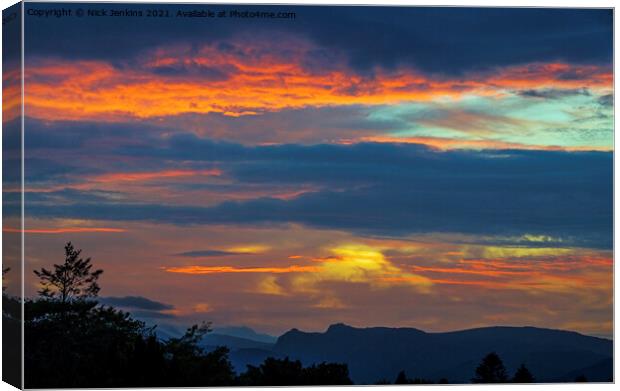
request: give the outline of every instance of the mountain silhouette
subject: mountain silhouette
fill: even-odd
[[[602,360],[594,364],[587,367],[572,371],[557,379],[559,381],[573,382],[578,376],[583,376],[590,381],[604,381],[611,382],[612,378],[613,370],[613,360],[611,357]]]
[[[325,332],[305,332],[293,329],[283,334],[271,348],[267,346],[235,349],[231,347],[231,360],[236,370],[244,370],[247,364],[255,365],[268,357],[299,359],[304,365],[325,362],[339,362],[348,364],[352,380],[358,384],[371,384],[383,379],[394,379],[401,370],[405,370],[408,375],[437,381],[443,377],[453,383],[468,383],[481,359],[488,353],[494,351],[501,357],[509,373],[513,373],[524,362],[539,382],[573,381],[575,377],[583,374],[590,381],[608,381],[613,378],[612,363],[613,352],[612,341],[568,331],[528,327],[489,327],[442,333],[429,333],[413,328],[389,328],[385,327],[357,328],[341,324],[331,325]]]
[[[226,346],[232,351],[242,349],[258,349],[269,350],[273,349],[274,343],[268,343],[250,339],[216,333],[209,333],[203,337],[199,345],[210,350],[211,350],[219,346]]]
[[[212,330],[216,334],[226,335],[234,337],[242,338],[265,343],[272,344],[276,342],[277,338],[271,335],[266,334],[262,333],[258,333],[250,327],[244,326],[222,326],[220,327],[216,327]]]

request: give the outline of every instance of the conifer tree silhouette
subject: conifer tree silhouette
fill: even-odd
[[[532,383],[535,381],[533,376],[526,366],[524,364],[520,364],[522,365],[518,368],[513,377],[512,382],[517,383]]]
[[[485,356],[476,370],[476,376],[472,380],[473,383],[504,383],[508,382],[508,377],[503,363],[499,356],[494,351]]]
[[[91,272],[92,267],[91,258],[84,259],[80,257],[82,250],[76,250],[70,241],[65,246],[65,261],[61,264],[54,264],[54,269],[50,270],[43,268],[34,271],[35,275],[39,277],[42,287],[38,292],[40,296],[54,300],[58,300],[62,305],[74,300],[82,300],[96,297],[100,289],[97,280],[104,271],[100,269]]]

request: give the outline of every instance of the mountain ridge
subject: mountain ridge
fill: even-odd
[[[357,383],[370,384],[384,379],[393,380],[400,370],[405,370],[410,376],[425,378],[435,381],[444,377],[452,382],[467,383],[474,374],[475,369],[484,355],[495,350],[504,361],[511,375],[521,363],[525,363],[533,372],[538,381],[555,381],[569,373],[587,368],[613,356],[613,344],[611,340],[584,335],[574,331],[560,330],[530,326],[493,326],[444,332],[427,332],[414,328],[369,327],[358,328],[339,323],[330,326],[323,332],[308,332],[292,329],[280,336],[273,349],[278,356],[298,359],[307,365],[324,361],[347,363],[353,380]],[[595,371],[598,381],[606,381],[614,375],[599,371]]]

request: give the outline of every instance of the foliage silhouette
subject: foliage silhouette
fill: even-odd
[[[473,383],[504,383],[508,382],[508,377],[503,363],[499,356],[494,351],[485,356],[476,370],[476,376],[472,380]]]
[[[2,354],[3,358],[2,363],[2,380],[18,388],[21,388],[21,364],[22,358],[21,353],[22,349],[21,344],[22,337],[21,322],[21,301],[16,297],[12,296],[7,293],[7,288],[4,284],[5,277],[10,270],[8,267],[2,270],[2,276],[3,278],[2,287]]]
[[[433,384],[433,381],[426,379],[421,378],[417,378],[417,377],[412,379],[407,377],[405,371],[400,371],[397,376],[395,380],[394,384]]]
[[[409,379],[408,379],[404,370],[401,370],[398,374],[394,382],[394,384],[409,384]]]
[[[9,295],[6,292],[7,287],[4,284],[4,279],[7,274],[11,269],[7,267],[2,270],[3,283],[2,286],[2,296],[3,304],[2,308],[3,316],[3,320],[11,320],[19,322],[21,315],[21,303],[18,298]]]
[[[512,380],[513,383],[534,383],[535,381],[534,377],[524,364],[520,364],[522,365],[518,368],[513,377]]]
[[[33,271],[39,277],[42,288],[38,292],[40,296],[51,299],[57,299],[60,303],[65,304],[70,301],[96,297],[100,289],[97,283],[98,279],[104,270],[100,270],[91,271],[92,266],[91,262],[91,258],[84,259],[80,257],[82,250],[76,250],[70,241],[65,246],[65,260],[63,264],[54,264],[54,270],[52,271],[43,268],[39,271]]]
[[[211,331],[210,324],[204,322],[201,326],[195,325],[187,329],[186,333],[181,338],[172,338],[163,343],[165,355],[168,359],[168,375],[161,385],[180,386],[229,386],[235,383],[235,374],[228,358],[228,347],[219,347],[207,354],[198,344],[204,335]]]
[[[350,385],[352,382],[349,377],[347,364],[323,363],[304,368],[299,360],[293,361],[288,358],[283,359],[269,358],[265,359],[264,363],[257,367],[256,366],[248,365],[247,371],[239,376],[239,385],[269,386],[306,385]]]

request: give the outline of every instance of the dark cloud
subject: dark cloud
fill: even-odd
[[[7,72],[11,69],[21,69],[21,53],[22,41],[21,37],[22,23],[21,5],[19,3],[11,6],[2,11],[3,22],[2,51],[2,59],[3,71]]]
[[[140,144],[157,137],[168,128],[138,121],[117,123],[80,121],[45,121],[30,117],[25,117],[25,134],[24,141],[26,150],[41,149],[78,149],[82,151],[91,147],[95,150],[99,151],[107,145],[113,144],[114,141],[126,144]],[[19,139],[19,134],[11,137]]]
[[[239,117],[226,116],[220,113],[196,114],[187,114],[164,118],[160,121],[170,128],[196,132],[208,137],[248,144],[263,143],[267,142],[302,143],[306,144],[327,142],[336,139],[357,138],[361,136],[387,132],[397,130],[408,129],[410,125],[407,121],[399,118],[372,118],[373,111],[381,108],[376,106],[372,108],[358,105],[348,105],[346,106],[312,107],[296,109],[289,109],[272,112],[263,112],[258,115],[247,115]]]
[[[118,307],[150,311],[161,311],[174,309],[175,306],[155,301],[141,296],[127,296],[123,297],[103,297],[99,298],[99,302],[102,304]],[[163,316],[167,314],[159,314]]]
[[[193,135],[173,136],[158,147],[126,148],[123,153],[167,159],[219,161],[227,175],[239,183],[264,185],[314,185],[318,190],[287,200],[265,197],[244,201],[227,201],[214,206],[185,206],[148,203],[92,202],[34,204],[29,210],[36,216],[128,221],[141,220],[179,224],[276,224],[299,223],[314,227],[345,230],[361,234],[400,236],[416,233],[438,232],[497,235],[543,234],[561,238],[575,245],[609,248],[612,243],[612,153],[506,150],[437,152],[421,145],[398,144],[315,145],[311,146],[283,145],[250,147],[201,139]]]
[[[610,63],[612,54],[613,9],[494,8],[370,7],[272,6],[263,7],[275,12],[297,12],[294,20],[247,19],[240,23],[214,18],[206,22],[200,18],[77,18],[66,19],[26,17],[26,50],[28,55],[110,60],[118,67],[127,66],[127,60],[146,50],[163,45],[173,45],[180,42],[195,47],[208,42],[219,42],[222,50],[231,49],[225,42],[232,35],[245,32],[251,37],[262,32],[277,34],[299,34],[319,45],[303,62],[305,67],[321,70],[333,65],[333,52],[345,53],[350,66],[363,73],[370,73],[377,64],[387,69],[399,66],[411,66],[430,73],[453,74],[520,63],[547,61],[565,61],[575,63]],[[202,6],[213,10],[248,9],[255,10],[257,6],[209,6]],[[159,5],[175,14],[179,8],[194,9],[198,5]],[[30,3],[25,8],[50,8],[56,5]],[[119,5],[95,4],[96,8],[118,9]],[[131,9],[144,10],[149,6],[131,3]],[[85,6],[66,4],[67,9]]]
[[[570,96],[580,95],[587,96],[591,95],[590,91],[586,88],[572,89],[556,89],[549,88],[545,89],[532,89],[522,90],[518,92],[518,95],[526,97],[548,99],[558,99]]]
[[[613,94],[609,94],[602,96],[598,99],[598,103],[602,106],[607,107],[613,107],[614,101],[614,99]]]
[[[146,70],[162,76],[189,77],[189,76],[198,77],[202,80],[209,81],[223,81],[228,79],[231,73],[238,71],[237,69],[230,67],[211,67],[194,64],[190,65],[184,64],[178,64],[180,65],[162,66],[154,67]]]
[[[335,139],[358,138],[362,136],[411,128],[411,124],[404,118],[372,118],[372,111],[382,107],[375,106],[371,108],[359,105],[299,108],[234,117],[218,113],[197,114],[193,113],[146,120],[134,120],[129,122],[59,121],[45,121],[26,116],[26,129],[25,146],[27,150],[43,149],[48,150],[77,150],[81,153],[92,154],[99,154],[116,145],[141,145],[157,142],[162,136],[181,131],[198,133],[211,138],[247,144],[274,142],[318,143],[331,141]],[[3,143],[19,151],[21,147],[20,125],[18,121],[14,121],[5,126],[13,131],[3,132]]]

